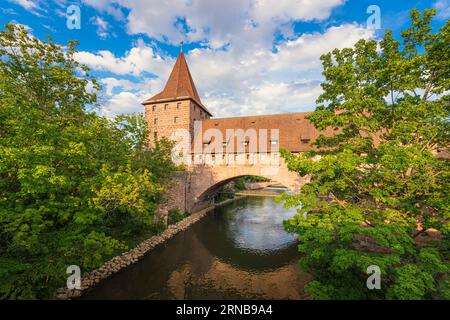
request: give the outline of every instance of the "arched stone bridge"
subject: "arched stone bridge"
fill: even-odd
[[[220,163],[214,159],[203,158],[200,162],[192,163],[187,166],[186,172],[177,173],[173,181],[172,187],[167,191],[168,199],[166,205],[162,208],[163,212],[175,207],[183,211],[188,211],[192,212],[203,208],[211,204],[213,198],[220,187],[233,180],[239,177],[252,175],[266,178],[281,184],[294,192],[299,192],[302,185],[308,182],[308,177],[301,177],[295,172],[289,171],[283,158],[278,155],[271,157],[272,160],[268,162],[260,161],[251,161],[252,155],[242,154],[247,157],[243,164],[238,158],[236,161],[223,161]]]

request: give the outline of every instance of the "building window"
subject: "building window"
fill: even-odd
[[[156,110],[156,105],[153,105],[152,107],[152,111],[155,112]]]
[[[154,118],[154,121],[153,121],[155,125],[158,123],[158,118]]]
[[[158,133],[156,132],[154,132],[154,140],[155,142],[158,138]]]
[[[309,135],[304,134],[303,133],[300,137],[301,142],[305,144],[306,144],[310,142],[310,138]]]
[[[175,116],[174,119],[174,123],[178,123],[178,116]]]
[[[179,109],[181,105],[181,102],[177,103],[177,109]]]
[[[165,112],[166,111],[168,107],[168,104],[165,104],[164,107]]]

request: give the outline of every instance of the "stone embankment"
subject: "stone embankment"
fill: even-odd
[[[87,273],[82,276],[80,289],[75,289],[61,288],[57,290],[55,298],[62,300],[72,299],[80,297],[85,292],[91,289],[97,285],[102,281],[108,278],[112,275],[120,271],[137,262],[156,247],[171,238],[178,233],[185,230],[190,226],[202,218],[215,207],[229,203],[244,197],[238,197],[233,199],[229,199],[192,214],[188,217],[177,223],[169,226],[159,235],[154,236],[142,242],[134,248],[120,255],[115,257],[108,261],[99,268]]]

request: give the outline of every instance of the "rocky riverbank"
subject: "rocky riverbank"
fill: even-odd
[[[76,289],[60,288],[56,293],[55,299],[64,300],[77,298],[83,295],[83,293],[98,285],[103,280],[135,263],[153,250],[157,246],[171,238],[178,233],[185,230],[190,226],[202,218],[215,207],[227,204],[243,197],[237,197],[233,199],[229,199],[214,205],[192,214],[188,217],[177,223],[169,226],[160,235],[154,236],[142,242],[134,248],[120,255],[115,257],[108,261],[99,268],[83,275],[81,281],[81,289]]]

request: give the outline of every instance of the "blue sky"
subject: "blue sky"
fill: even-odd
[[[396,37],[409,23],[409,12],[411,8],[435,7],[439,12],[432,25],[438,29],[450,16],[450,0],[407,1],[403,0],[346,0],[152,0],[1,0],[0,5],[0,24],[12,22],[26,25],[35,36],[43,39],[48,33],[57,42],[63,44],[72,39],[79,40],[77,59],[90,67],[102,85],[100,112],[109,117],[122,113],[138,112],[143,110],[141,102],[162,89],[180,49],[180,41],[184,42],[183,49],[202,100],[215,117],[307,111],[314,110],[315,100],[320,93],[321,72],[320,55],[333,49],[352,46],[359,38],[379,39],[387,28],[393,30]],[[67,8],[71,5],[77,5],[80,9],[81,29],[67,29]],[[371,4],[380,7],[380,29],[375,29],[366,23],[370,15],[366,10]]]

